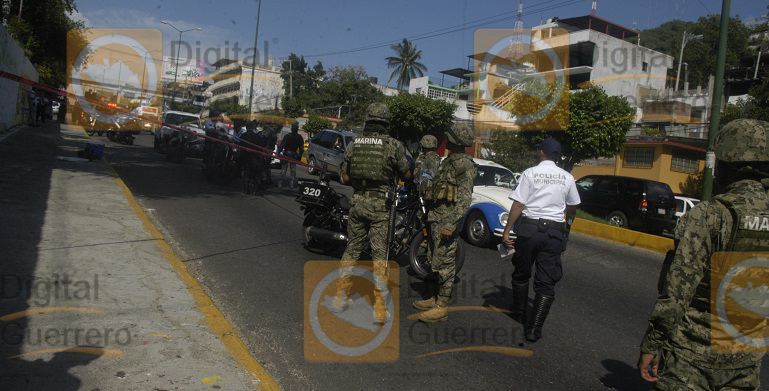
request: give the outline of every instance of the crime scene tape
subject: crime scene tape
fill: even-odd
[[[194,131],[137,114],[134,114],[135,119],[141,119],[147,122],[166,127],[198,137],[206,139],[248,152],[264,156],[305,167],[312,168],[320,172],[327,172],[325,168],[311,165],[276,153],[272,150],[249,142],[238,138],[239,142],[249,145],[250,147],[224,140],[220,138],[199,134]],[[52,93],[73,98],[77,100],[85,100],[95,108],[99,107],[110,110],[116,110],[126,114],[133,112],[120,107],[110,107],[99,101],[89,100],[82,96],[78,96],[72,93],[54,88],[27,78],[4,71],[0,70],[0,77]],[[230,136],[216,129],[217,133],[225,137],[229,138]],[[218,120],[224,120],[224,116],[212,118]],[[118,130],[107,130],[107,132],[112,131],[120,131]]]

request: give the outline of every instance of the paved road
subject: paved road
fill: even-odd
[[[524,346],[535,353],[527,358],[487,352],[459,352],[416,357],[427,353],[470,345],[456,335],[475,333],[477,346],[485,329],[509,335],[501,346],[516,347],[522,333],[507,315],[498,312],[470,311],[452,313],[449,321],[429,327],[405,318],[413,312],[407,302],[422,289],[422,282],[410,276],[406,267],[400,268],[402,304],[400,308],[400,352],[397,361],[386,363],[346,364],[309,362],[305,357],[303,343],[303,269],[306,262],[337,259],[341,254],[321,256],[307,252],[300,243],[301,213],[291,191],[272,189],[264,197],[242,195],[239,183],[224,187],[207,183],[200,175],[199,160],[189,159],[177,166],[151,150],[151,136],[139,136],[132,147],[107,142],[110,161],[238,332],[251,350],[285,390],[332,389],[460,389],[593,390],[600,389],[643,390],[649,388],[638,379],[635,364],[647,317],[656,297],[656,284],[662,259],[660,255],[574,234],[563,260],[564,275],[541,342]],[[511,298],[510,282],[511,264],[498,260],[495,250],[468,246],[467,259],[456,294],[456,305],[508,308]]]

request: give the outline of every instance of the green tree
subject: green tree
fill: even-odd
[[[565,170],[571,171],[574,165],[585,159],[591,159],[604,157],[608,158],[616,155],[625,141],[627,132],[633,124],[632,117],[635,113],[635,109],[629,105],[624,97],[608,96],[601,86],[592,86],[572,93],[569,99],[569,123],[564,131],[529,131],[525,134],[535,143],[549,136],[558,140],[562,146],[562,165]]]
[[[332,67],[328,73],[328,77],[325,82],[321,84],[319,93],[322,106],[328,106],[345,105],[342,111],[343,122],[339,128],[347,129],[363,125],[365,118],[365,111],[369,104],[384,100],[384,94],[373,86],[370,82],[364,67],[354,65],[346,67]]]
[[[505,129],[496,129],[492,131],[491,142],[485,144],[486,148],[492,151],[492,155],[487,158],[504,166],[515,172],[520,172],[537,164],[537,158],[535,150],[530,139],[521,132],[513,131]]]
[[[67,81],[67,50],[68,44],[75,50],[79,51],[87,47],[87,39],[81,34],[67,35],[72,29],[81,29],[85,27],[81,21],[75,22],[70,17],[77,9],[74,0],[37,0],[21,2],[17,1],[11,2],[10,15],[3,15],[3,20],[7,22],[8,31],[24,50],[26,55],[35,66],[40,75],[39,82],[57,88],[65,86]],[[19,6],[23,2],[23,9],[19,18]],[[68,60],[74,62],[74,57]]]
[[[427,67],[419,61],[421,58],[421,51],[416,49],[416,45],[404,38],[402,42],[396,45],[391,45],[391,49],[396,52],[396,56],[391,56],[386,58],[388,68],[395,68],[388,81],[397,78],[397,86],[400,90],[407,86],[412,78],[422,77],[427,70]]]
[[[309,134],[313,135],[321,130],[325,129],[329,129],[333,128],[333,124],[328,119],[322,118],[313,114],[309,116],[309,117],[303,128]]]
[[[453,119],[453,114],[456,108],[455,104],[436,99],[432,99],[421,94],[411,94],[404,92],[399,95],[387,98],[386,102],[392,115],[391,126],[391,132],[393,136],[404,142],[414,142],[420,140],[423,135],[428,134],[441,137],[446,127]]]
[[[303,56],[299,56],[293,53],[281,65],[281,77],[284,81],[285,94],[286,98],[283,105],[287,115],[292,116],[301,116],[307,110],[318,107],[319,100],[319,89],[325,77],[326,73],[321,62],[317,62],[313,67],[309,67]]]

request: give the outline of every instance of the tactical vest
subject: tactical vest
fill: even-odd
[[[729,211],[733,218],[733,228],[728,243],[726,251],[739,252],[769,252],[769,211],[762,209],[750,207],[742,202],[744,196],[726,193],[716,196],[715,199],[724,205]]]
[[[364,135],[355,138],[354,143],[355,143],[353,159],[350,163],[349,171],[352,182],[353,188],[368,188],[376,186],[380,184],[391,182],[392,170],[388,161],[385,145],[388,141],[388,137],[376,134]]]
[[[441,165],[431,185],[427,187],[425,194],[426,200],[434,202],[442,201],[451,202],[456,202],[460,199],[458,193],[459,171],[456,166],[462,157],[452,159],[450,155]]]

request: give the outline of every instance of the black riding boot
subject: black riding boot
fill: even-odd
[[[526,324],[526,312],[528,300],[529,287],[529,283],[519,284],[513,282],[512,285],[513,293],[512,291],[513,300],[510,308],[513,314],[512,315],[513,320],[525,326]]]
[[[530,342],[536,342],[541,338],[542,328],[551,306],[554,300],[554,297],[536,293],[532,315],[525,333],[525,339]]]

